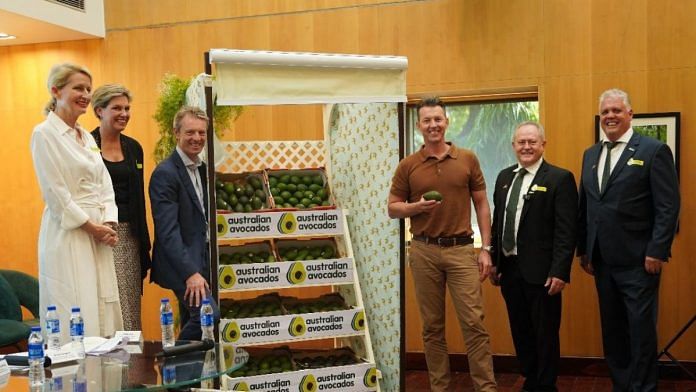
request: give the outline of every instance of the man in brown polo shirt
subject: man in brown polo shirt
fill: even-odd
[[[391,218],[410,218],[413,237],[410,248],[409,264],[411,268],[422,321],[424,348],[432,391],[453,391],[458,389],[451,381],[448,352],[445,337],[445,291],[448,286],[467,348],[470,373],[476,391],[496,391],[489,337],[483,323],[484,316],[480,284],[488,277],[491,266],[490,248],[491,216],[486,194],[484,178],[477,158],[471,151],[458,148],[445,140],[448,121],[443,104],[438,98],[422,100],[418,107],[418,126],[425,140],[421,150],[403,159],[397,167],[388,199],[388,211]],[[484,247],[478,256],[473,246],[470,205],[473,201]],[[424,200],[422,196],[433,189],[442,195],[442,201]]]

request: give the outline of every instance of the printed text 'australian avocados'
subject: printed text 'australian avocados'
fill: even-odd
[[[443,199],[442,195],[437,191],[434,190],[424,193],[422,198],[429,201],[430,200],[442,201]]]

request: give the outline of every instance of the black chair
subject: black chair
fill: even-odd
[[[39,289],[38,280],[32,276],[19,271],[5,270],[0,270],[0,347],[5,351],[8,349],[16,351],[24,351],[21,343],[27,339],[30,333],[30,327],[34,325],[39,325]],[[31,312],[34,318],[27,320],[23,320],[22,310],[22,306]]]

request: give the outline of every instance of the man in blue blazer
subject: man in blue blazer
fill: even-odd
[[[493,284],[499,284],[506,304],[514,345],[521,371],[525,379],[522,391],[557,391],[556,383],[560,356],[559,328],[561,320],[562,290],[570,280],[570,272],[576,241],[576,227],[578,195],[574,177],[571,172],[548,163],[542,156],[546,144],[543,127],[539,123],[528,121],[518,125],[515,130],[512,143],[518,163],[501,171],[496,180],[494,195],[494,209],[492,235],[492,256],[494,267],[491,274]]]
[[[158,165],[152,175],[149,188],[155,231],[151,280],[163,287],[173,290],[180,304],[181,316],[181,329],[178,339],[183,340],[201,340],[201,331],[199,313],[202,300],[210,294],[209,284],[210,276],[207,198],[207,178],[206,167],[199,156],[205,145],[207,135],[208,117],[201,109],[193,107],[182,107],[176,115],[174,122],[174,132],[177,142],[176,151]],[[219,313],[215,307],[215,318],[219,320]]]
[[[583,157],[582,174],[579,190],[579,234],[578,251],[583,269],[594,276],[599,300],[604,352],[610,371],[615,391],[657,391],[657,334],[656,330],[659,282],[661,270],[669,258],[671,245],[675,234],[680,204],[678,181],[672,153],[667,145],[655,139],[639,135],[631,127],[632,111],[628,95],[623,91],[611,88],[600,95],[600,124],[603,131],[600,142],[586,150]]]

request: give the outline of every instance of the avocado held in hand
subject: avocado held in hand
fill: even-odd
[[[424,200],[430,201],[428,200],[442,201],[443,199],[442,195],[437,191],[433,190],[428,192],[427,192],[422,196]]]

